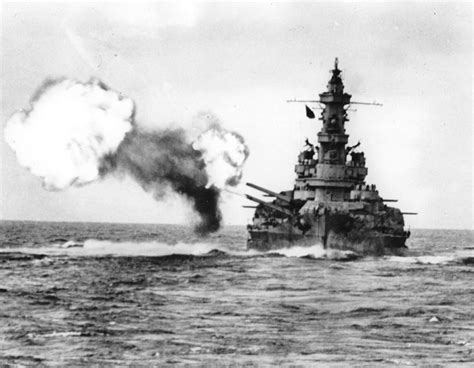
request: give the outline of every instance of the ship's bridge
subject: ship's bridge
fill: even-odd
[[[326,151],[326,157],[319,159],[320,150],[306,141],[305,149],[299,154],[297,163],[295,166],[295,172],[297,176],[294,189],[294,198],[303,200],[319,198],[322,200],[328,199],[341,201],[350,199],[350,191],[356,185],[363,184],[368,171],[365,165],[365,157],[363,152],[350,152],[351,159],[342,164],[338,163],[337,157],[331,157],[331,151]]]

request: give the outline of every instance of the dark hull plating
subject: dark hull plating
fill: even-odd
[[[263,251],[268,251],[296,246],[308,247],[320,244],[325,248],[331,249],[348,250],[355,252],[361,255],[372,255],[376,256],[389,255],[405,255],[406,249],[405,242],[410,233],[404,232],[399,234],[385,233],[379,230],[364,228],[354,229],[350,216],[342,216],[324,216],[313,220],[310,232],[305,232],[287,222],[281,224],[277,226],[259,227],[249,226],[249,231],[248,248]],[[344,224],[351,224],[344,228]]]
[[[248,249],[255,249],[261,251],[268,251],[296,246],[312,246],[318,244],[322,244],[324,248],[344,250],[349,250],[362,255],[373,255],[377,256],[390,255],[404,255],[407,249],[405,245],[406,236],[398,236],[383,234],[378,234],[355,240],[343,234],[338,234],[332,233],[330,237],[325,240],[324,236],[311,235],[291,234],[275,231],[261,230],[249,231],[250,237],[248,244]]]

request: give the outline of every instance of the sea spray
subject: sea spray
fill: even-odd
[[[160,200],[170,189],[188,200],[200,219],[195,228],[198,233],[204,235],[219,229],[222,217],[219,207],[220,193],[225,187],[237,185],[241,179],[243,166],[250,152],[240,134],[224,129],[216,118],[212,117],[212,122],[192,141],[184,129],[159,128],[152,130],[143,130],[135,120],[135,106],[132,100],[111,89],[97,79],[84,83],[70,79],[48,79],[35,93],[27,109],[16,112],[8,121],[5,130],[5,139],[16,153],[19,163],[41,179],[44,187],[49,190],[63,190],[70,187],[84,185],[111,175],[126,175],[132,177],[146,190],[152,193],[155,199]]]
[[[205,256],[212,256],[218,254],[226,254],[230,256],[245,257],[262,257],[277,254],[283,257],[292,258],[304,258],[326,260],[348,261],[360,258],[350,251],[346,251],[329,249],[324,249],[319,243],[309,247],[294,247],[262,252],[252,249],[245,249],[213,241],[205,242],[201,241],[195,242],[179,241],[176,243],[169,243],[158,241],[121,241],[90,239],[82,241],[69,240],[64,242],[46,244],[40,247],[34,247],[30,248],[26,247],[16,248],[15,250],[23,253],[32,254],[38,254],[51,256],[56,255],[85,256],[123,256],[132,257],[139,256],[160,257],[174,255]],[[0,253],[7,251],[12,251],[9,249],[0,249]]]
[[[316,259],[348,260],[353,260],[361,257],[353,251],[347,250],[330,249],[324,248],[322,244],[315,244],[308,247],[302,246],[298,246],[273,250],[269,251],[271,253],[275,253],[283,255],[287,257],[306,257]]]

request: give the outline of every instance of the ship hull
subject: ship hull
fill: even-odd
[[[247,244],[248,249],[254,249],[260,251],[269,251],[297,246],[308,247],[320,244],[325,248],[352,251],[361,255],[383,256],[384,255],[395,255],[402,256],[406,254],[407,248],[405,244],[407,237],[381,234],[365,236],[361,236],[360,239],[353,239],[343,234],[332,233],[327,239],[323,236],[313,235],[298,235],[285,233],[274,231],[256,230],[258,231],[249,231],[250,238]]]
[[[260,228],[250,227],[247,248],[262,251],[267,251],[298,246],[307,247],[319,244],[328,249],[348,250],[364,256],[405,255],[407,248],[405,244],[409,234],[405,232],[399,234],[387,233],[370,228],[364,227],[355,227],[352,216],[325,216],[312,221],[310,230],[305,232],[299,228],[288,223],[266,228]]]

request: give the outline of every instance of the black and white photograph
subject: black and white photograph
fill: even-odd
[[[474,367],[473,70],[473,4],[469,1],[213,1],[1,1],[0,240],[0,367]]]

